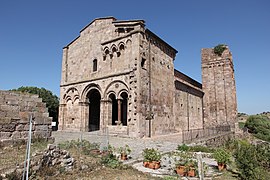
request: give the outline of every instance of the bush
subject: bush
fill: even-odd
[[[251,117],[250,115],[245,124],[245,127],[247,127],[249,132],[253,134],[254,134],[254,136],[260,139],[270,142],[270,121],[268,117],[264,115],[252,115]]]
[[[109,153],[107,154],[101,158],[101,163],[104,165],[114,169],[120,167],[122,165],[121,162],[119,162],[115,155],[111,154],[113,153]]]
[[[178,145],[177,150],[182,151],[189,151],[190,147],[185,144],[181,145]]]
[[[100,145],[97,143],[90,143],[89,141],[85,140],[81,140],[80,142],[79,138],[76,142],[76,140],[67,141],[59,144],[59,147],[63,149],[71,149],[73,148],[78,149],[82,149],[82,153],[86,155],[90,155],[91,150],[95,150],[100,148]]]
[[[252,180],[259,180],[267,179],[267,175],[269,177],[269,173],[270,168],[269,163],[270,165],[269,159],[270,161],[270,145],[268,144],[253,145],[245,142],[239,142],[238,149],[235,153],[236,164],[238,169],[240,173],[240,177],[243,179]]]
[[[214,155],[213,155],[215,159],[218,163],[222,163],[227,164],[230,162],[230,156],[231,156],[225,149],[221,148],[217,149],[214,153]]]
[[[206,146],[199,145],[193,146],[188,146],[185,144],[181,145],[178,145],[177,150],[185,152],[187,151],[194,152],[200,152],[211,153],[215,151],[213,149]]]
[[[240,177],[244,179],[259,179],[258,175],[259,173],[259,164],[256,157],[256,150],[254,146],[249,144],[245,144],[241,143],[239,148],[235,155],[236,160],[236,164],[240,172]]]
[[[153,148],[149,149],[151,148],[147,148],[143,150],[144,163],[145,162],[160,161],[161,159],[161,155],[159,151]]]
[[[218,55],[219,56],[221,56],[225,49],[226,51],[227,48],[225,44],[220,44],[214,47],[214,53]]]

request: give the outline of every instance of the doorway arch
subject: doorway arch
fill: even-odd
[[[101,97],[100,93],[97,89],[93,89],[88,92],[87,97],[89,101],[89,110],[88,127],[88,131],[96,131],[100,129],[100,103]]]

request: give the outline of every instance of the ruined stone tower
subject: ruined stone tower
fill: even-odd
[[[232,55],[227,45],[226,48],[220,55],[214,53],[214,48],[210,48],[202,49],[201,53],[202,57],[202,87],[204,94],[203,100],[204,116],[204,123],[205,127],[221,125],[231,125],[233,128],[235,123],[237,114],[236,86],[235,85],[234,71]]]

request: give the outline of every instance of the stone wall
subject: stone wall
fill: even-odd
[[[204,93],[202,91],[202,85],[196,81],[182,73],[176,70],[175,71],[175,99],[174,104],[175,122],[175,126],[176,130],[180,132],[183,130],[199,129],[203,128],[204,125],[203,120],[203,97]]]
[[[154,34],[151,31],[147,30],[146,33],[140,36],[140,59],[139,57],[140,66],[138,67],[139,89],[138,87],[139,95],[139,100],[138,107],[140,115],[140,130],[144,132],[144,136],[152,136],[172,133],[175,132],[174,118],[173,113],[174,89],[174,66],[173,62],[177,51]]]
[[[38,95],[32,95],[23,93],[8,91],[0,91],[0,142],[4,144],[12,143],[14,139],[15,140],[23,140],[28,137],[29,125],[29,116],[30,112],[33,115],[34,119],[32,128],[32,132],[33,138],[50,138],[52,129],[51,126],[52,118],[49,117],[49,114],[45,103],[43,103],[41,98],[38,98]]]
[[[203,92],[205,93],[203,101],[204,103],[204,110],[205,126],[214,126],[228,124],[234,126],[237,116],[237,111],[236,88],[235,83],[233,62],[232,55],[228,47],[224,52],[223,52],[221,56],[215,55],[213,48],[202,49],[202,78]]]

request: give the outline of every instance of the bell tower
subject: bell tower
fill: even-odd
[[[230,51],[228,46],[224,45],[219,45],[214,48],[204,48],[201,50],[202,64],[202,87],[204,94],[203,100],[204,118],[204,123],[206,127],[212,126],[225,125],[229,125],[233,128],[236,122],[237,114],[237,107],[236,90],[232,54]]]

